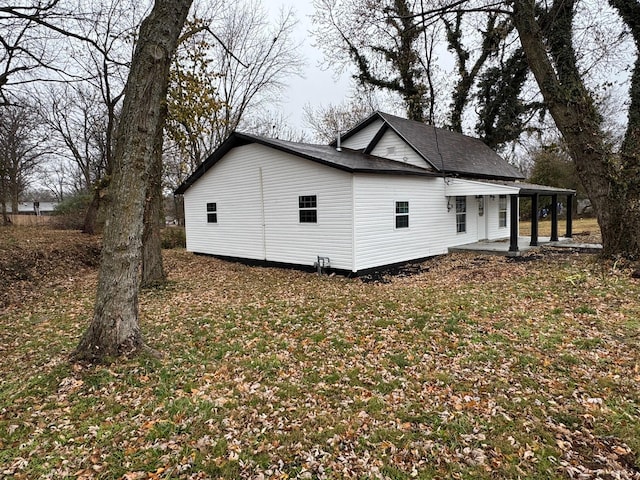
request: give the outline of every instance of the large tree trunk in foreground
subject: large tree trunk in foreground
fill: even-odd
[[[164,224],[164,210],[162,192],[162,154],[163,132],[161,128],[156,135],[156,146],[146,201],[144,217],[142,270],[142,281],[141,285],[143,288],[157,286],[165,283],[166,279],[162,258],[161,229]]]
[[[163,120],[163,103],[166,99],[170,61],[176,47],[178,37],[187,15],[192,0],[156,0],[152,11],[142,23],[127,83],[121,117],[116,134],[112,184],[109,189],[109,212],[106,220],[94,315],[73,356],[76,360],[101,361],[114,356],[133,353],[143,345],[138,319],[138,296],[144,209],[156,144],[156,136]]]
[[[549,19],[543,29],[534,9],[534,0],[515,0],[513,6],[513,17],[527,60],[550,112],[568,147],[580,178],[594,208],[602,234],[604,254],[609,256],[618,255],[637,257],[640,253],[640,181],[637,149],[628,155],[623,152],[623,161],[618,158],[607,143],[601,127],[602,119],[596,108],[592,95],[585,86],[578,68],[572,41],[572,29],[575,0],[556,0],[549,13]],[[631,106],[630,118],[635,106]]]

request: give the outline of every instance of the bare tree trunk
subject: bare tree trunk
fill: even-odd
[[[163,104],[166,100],[170,60],[175,51],[178,37],[183,26],[192,0],[156,0],[152,11],[142,23],[127,83],[121,117],[116,133],[112,184],[108,192],[110,209],[105,226],[94,317],[73,355],[75,360],[102,361],[110,357],[134,353],[143,346],[138,317],[138,294],[145,201],[157,143],[156,136],[163,119]]]
[[[99,208],[101,203],[100,192],[96,190],[94,190],[91,201],[86,211],[83,223],[82,232],[87,234],[92,235],[96,233],[96,227]]]
[[[13,183],[10,188],[10,196],[12,212],[13,215],[19,215],[19,188],[17,184],[17,178]]]
[[[617,160],[607,143],[601,127],[602,120],[593,101],[593,97],[584,85],[578,69],[572,42],[572,29],[574,1],[556,1],[552,7],[553,23],[544,33],[535,15],[535,3],[530,0],[515,0],[513,7],[513,17],[527,60],[550,112],[568,147],[580,178],[594,208],[602,234],[604,254],[610,256],[615,255],[640,256],[640,212],[639,181],[637,167],[627,166]]]
[[[142,272],[141,287],[150,287],[162,284],[167,280],[163,266],[161,243],[161,229],[164,224],[164,213],[162,191],[162,154],[163,132],[161,129],[156,135],[156,147],[146,202],[144,216]]]
[[[97,181],[92,188],[93,192],[92,198],[84,217],[82,232],[87,234],[94,235],[97,231],[97,226],[98,216],[103,203],[103,199],[106,195],[106,192],[109,186],[108,177],[104,177]]]
[[[7,212],[6,204],[4,201],[0,201],[2,213],[2,221],[4,226],[7,226],[11,224],[10,219]]]

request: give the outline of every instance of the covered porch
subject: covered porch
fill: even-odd
[[[567,240],[572,238],[573,212],[573,199],[576,191],[547,186],[515,182],[513,184],[521,187],[518,195],[511,195],[511,207],[509,252],[517,252],[521,249],[519,237],[519,219],[520,215],[518,198],[531,198],[531,227],[529,247],[537,247],[542,241],[539,235],[539,225],[540,213],[546,206],[542,207],[541,198],[548,198],[548,214],[551,218],[551,233],[547,243],[559,242],[558,218],[561,211],[566,212],[566,220],[564,236]],[[560,198],[566,199],[566,206],[559,202]]]
[[[450,248],[450,251],[466,250],[508,253],[512,255],[516,255],[542,244],[555,244],[559,246],[565,241],[572,238],[574,190],[558,188],[549,186],[509,181],[500,181],[490,180],[480,181],[455,178],[447,179],[446,190],[446,196],[471,195],[500,195],[509,197],[508,238],[496,240],[480,241]],[[520,235],[520,198],[530,198],[531,227],[529,236]],[[550,218],[551,229],[549,237],[540,237],[539,232],[539,224],[541,212]],[[561,238],[559,230],[559,216],[564,212],[566,219]]]

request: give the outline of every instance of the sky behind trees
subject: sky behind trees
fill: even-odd
[[[348,96],[351,90],[351,74],[347,71],[339,74],[323,65],[323,54],[319,47],[314,46],[316,41],[311,34],[312,23],[311,18],[314,12],[313,2],[309,0],[265,0],[264,4],[272,18],[276,18],[281,8],[293,8],[298,22],[296,29],[296,37],[301,44],[302,54],[307,63],[302,77],[291,77],[288,88],[283,92],[282,104],[281,109],[288,123],[295,128],[303,128],[303,107],[307,104],[314,106],[340,103]]]

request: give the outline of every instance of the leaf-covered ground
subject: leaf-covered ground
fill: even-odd
[[[141,295],[141,322],[148,344],[164,352],[163,359],[141,357],[97,367],[70,365],[66,359],[91,317],[96,275],[95,268],[77,268],[62,280],[54,267],[35,284],[49,286],[39,295],[7,305],[0,318],[0,478],[154,479],[263,478],[565,478],[640,479],[640,282],[623,263],[598,262],[594,256],[549,251],[519,260],[460,254],[430,259],[409,275],[390,277],[374,284],[338,276],[329,277],[288,270],[250,267],[174,250],[164,252],[171,281],[165,288],[145,291]],[[75,234],[48,231],[50,245],[63,242],[72,250],[85,240]],[[0,229],[4,252],[8,235]]]

